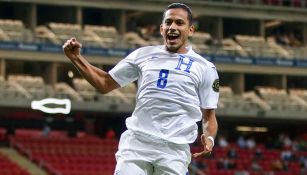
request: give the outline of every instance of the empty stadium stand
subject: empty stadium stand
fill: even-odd
[[[0,174],[7,175],[30,175],[26,170],[22,168],[17,164],[13,162],[6,156],[2,153],[0,151]]]
[[[289,92],[292,97],[297,99],[302,105],[306,105],[307,101],[307,90],[305,89],[290,89],[290,91]]]
[[[304,117],[307,111],[307,107],[305,102],[303,100],[296,96],[292,96],[287,93],[286,90],[269,87],[256,87],[257,90],[262,99],[264,99],[269,106],[270,106],[270,110],[266,112],[268,116],[277,116],[284,117],[293,115],[300,116]]]
[[[63,134],[59,133],[55,135],[52,130],[50,135],[46,136],[42,136],[40,131],[29,131],[23,130],[9,139],[12,146],[24,154],[31,160],[35,162],[46,170],[50,174],[58,175],[62,174],[69,175],[92,175],[99,174],[112,175],[115,167],[115,159],[114,155],[117,148],[118,141],[114,139],[101,139],[97,137],[85,135],[80,138],[69,138]],[[23,135],[29,135],[26,137]]]
[[[31,97],[30,93],[25,90],[22,86],[14,82],[6,81],[5,80],[3,77],[0,77],[0,95],[2,98],[11,99],[18,99],[27,98],[31,98]]]
[[[35,99],[41,99],[50,97],[63,99],[66,98],[76,102],[91,102],[102,103],[108,106],[126,104],[131,106],[135,106],[135,99],[137,90],[136,85],[132,83],[122,88],[113,91],[107,94],[101,94],[83,78],[74,78],[72,87],[66,83],[62,82],[57,83],[53,86],[45,84],[42,77],[25,75],[9,75],[7,81],[3,78],[0,79],[1,83],[0,88],[1,88],[0,95],[4,98],[13,99],[15,98],[32,100]],[[219,107],[218,111],[220,115],[247,116],[255,116],[264,115],[268,117],[286,117],[290,115],[298,117],[304,117],[307,111],[307,100],[306,89],[290,89],[289,92],[283,89],[263,86],[256,87],[254,91],[243,92],[242,94],[235,94],[230,86],[222,86],[220,89],[220,94]]]
[[[274,40],[272,40],[266,41],[264,37],[251,36],[237,35],[236,34],[235,39],[249,55],[250,56],[254,57],[271,58],[285,58],[287,57],[287,53],[286,50],[285,50],[280,47],[278,47]]]
[[[157,45],[161,44],[160,38],[150,37],[151,40],[144,38],[136,32],[130,31],[126,33],[121,37],[124,39],[119,39],[120,35],[118,33],[117,29],[113,26],[86,25],[82,26],[76,24],[51,22],[46,25],[37,26],[33,34],[27,29],[23,25],[22,21],[16,20],[0,19],[0,41],[5,41],[24,42],[33,41],[44,44],[62,45],[68,38],[77,37],[82,42],[85,47],[104,48],[117,48],[134,49],[138,47],[150,45]],[[307,57],[306,46],[302,46],[298,47],[294,46],[282,46],[276,42],[276,37],[268,37],[266,38],[258,36],[242,35],[235,35],[234,39],[230,38],[225,38],[219,43],[214,43],[215,38],[214,38],[208,33],[200,31],[197,31],[190,40],[195,50],[201,53],[212,55],[239,56],[244,57],[291,59],[306,59]],[[27,32],[31,37],[36,36],[31,39],[27,39]],[[205,44],[209,42],[211,44]]]
[[[0,40],[7,41],[13,41],[22,42],[24,38],[24,33],[25,29],[23,24],[21,20],[20,20],[1,19],[0,20]]]
[[[266,109],[266,107],[264,104],[263,100],[258,97],[254,92],[247,92],[243,94],[234,94],[231,88],[227,86],[223,86],[225,87],[220,87],[220,98],[218,106],[219,106],[219,110],[218,111],[222,114],[220,115],[227,114],[232,114],[236,116],[244,116],[248,115],[253,116],[257,116],[259,112],[260,112]]]
[[[7,81],[11,83],[12,84],[14,84],[19,87],[19,90],[24,93],[28,95],[26,96],[32,99],[42,99],[53,95],[53,94],[50,89],[50,87],[48,88],[45,84],[42,78],[42,77],[37,76],[21,75],[9,75]]]

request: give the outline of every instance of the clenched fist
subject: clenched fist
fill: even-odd
[[[63,48],[63,50],[65,54],[69,59],[73,60],[77,59],[80,55],[81,47],[82,47],[81,43],[77,41],[77,39],[73,37],[73,38],[70,39],[66,41],[64,45],[62,46]]]

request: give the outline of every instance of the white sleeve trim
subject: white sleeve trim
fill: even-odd
[[[202,109],[217,109],[217,105],[215,106],[201,106]]]

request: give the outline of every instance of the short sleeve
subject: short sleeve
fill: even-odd
[[[219,78],[215,67],[208,67],[205,74],[204,78],[201,83],[199,88],[200,102],[200,107],[204,109],[216,109],[217,107],[219,95]]]
[[[127,57],[122,60],[113,68],[108,72],[113,79],[122,87],[138,79],[138,67],[135,63],[135,60],[137,56],[137,50],[128,55]]]

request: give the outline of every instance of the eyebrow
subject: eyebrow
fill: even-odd
[[[174,19],[170,18],[167,18],[163,20],[166,21],[170,21],[168,20],[177,21],[181,21],[185,22],[185,20],[181,18]]]

